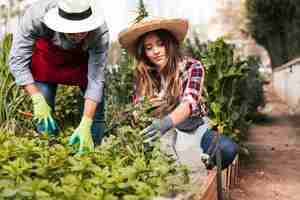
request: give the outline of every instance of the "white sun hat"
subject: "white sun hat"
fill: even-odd
[[[44,23],[51,29],[58,32],[67,33],[77,33],[90,31],[95,29],[101,26],[104,22],[104,17],[101,8],[100,4],[100,0],[58,0],[57,6],[49,10],[46,14],[44,18]]]

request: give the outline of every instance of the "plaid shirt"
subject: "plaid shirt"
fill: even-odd
[[[180,68],[180,102],[188,102],[189,104],[190,109],[191,113],[191,116],[202,116],[200,117],[207,115],[207,113],[204,105],[201,101],[202,89],[203,89],[204,77],[205,73],[204,66],[200,61],[190,58],[186,57],[184,60],[183,64]]]
[[[202,92],[205,72],[204,69],[204,65],[199,61],[191,58],[185,57],[183,63],[184,64],[180,66],[179,73],[180,81],[179,79],[180,87],[180,96],[179,98],[180,102],[188,102],[189,104],[190,109],[191,113],[191,116],[198,116],[202,117],[207,115],[207,110],[206,112],[205,105],[201,102],[201,98]],[[136,103],[140,100],[140,97],[134,92],[133,100],[135,104]]]

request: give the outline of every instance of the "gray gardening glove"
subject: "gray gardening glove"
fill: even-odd
[[[174,126],[172,120],[170,116],[169,115],[161,119],[154,119],[151,125],[142,130],[141,134],[144,140],[144,143],[149,143],[153,142],[159,138],[163,135]]]

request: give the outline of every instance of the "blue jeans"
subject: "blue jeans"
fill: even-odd
[[[102,139],[104,135],[105,126],[104,107],[104,97],[101,102],[97,105],[96,111],[93,120],[92,129],[91,129],[93,140],[95,145],[100,144]],[[35,84],[41,91],[50,107],[51,107],[54,112],[55,109],[55,99],[57,87],[58,84],[52,83],[39,82],[35,82]],[[40,123],[36,125],[37,127],[37,131],[41,133],[44,129],[44,127],[43,123]],[[83,113],[83,107],[84,105],[82,104],[80,109],[81,111],[81,117]],[[82,87],[80,92],[84,93],[84,89]],[[59,130],[55,130],[53,131],[57,131]],[[83,94],[82,97],[83,99]]]
[[[220,136],[219,146],[221,151],[222,163],[222,169],[224,169],[228,167],[233,161],[238,151],[238,145],[235,143],[228,137],[222,134]],[[215,133],[211,130],[207,130],[203,136],[201,142],[201,148],[203,149],[203,153],[208,153],[209,148],[211,144],[213,145],[212,148],[213,149],[215,148],[214,144],[212,144],[214,136]],[[213,156],[212,159],[215,166],[216,164],[216,156]]]

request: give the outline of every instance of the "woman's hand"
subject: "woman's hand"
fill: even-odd
[[[132,116],[132,118],[131,123],[132,127],[136,128],[138,126],[139,122],[139,116],[137,112],[135,111],[133,111]]]
[[[154,119],[152,123],[149,126],[142,130],[140,134],[141,134],[143,138],[145,143],[150,143],[162,136],[174,126],[173,122],[170,116],[167,116],[161,119]]]
[[[149,99],[149,100],[152,105],[152,106],[156,107],[160,106],[163,102],[163,99],[159,97],[155,96],[154,96]]]

